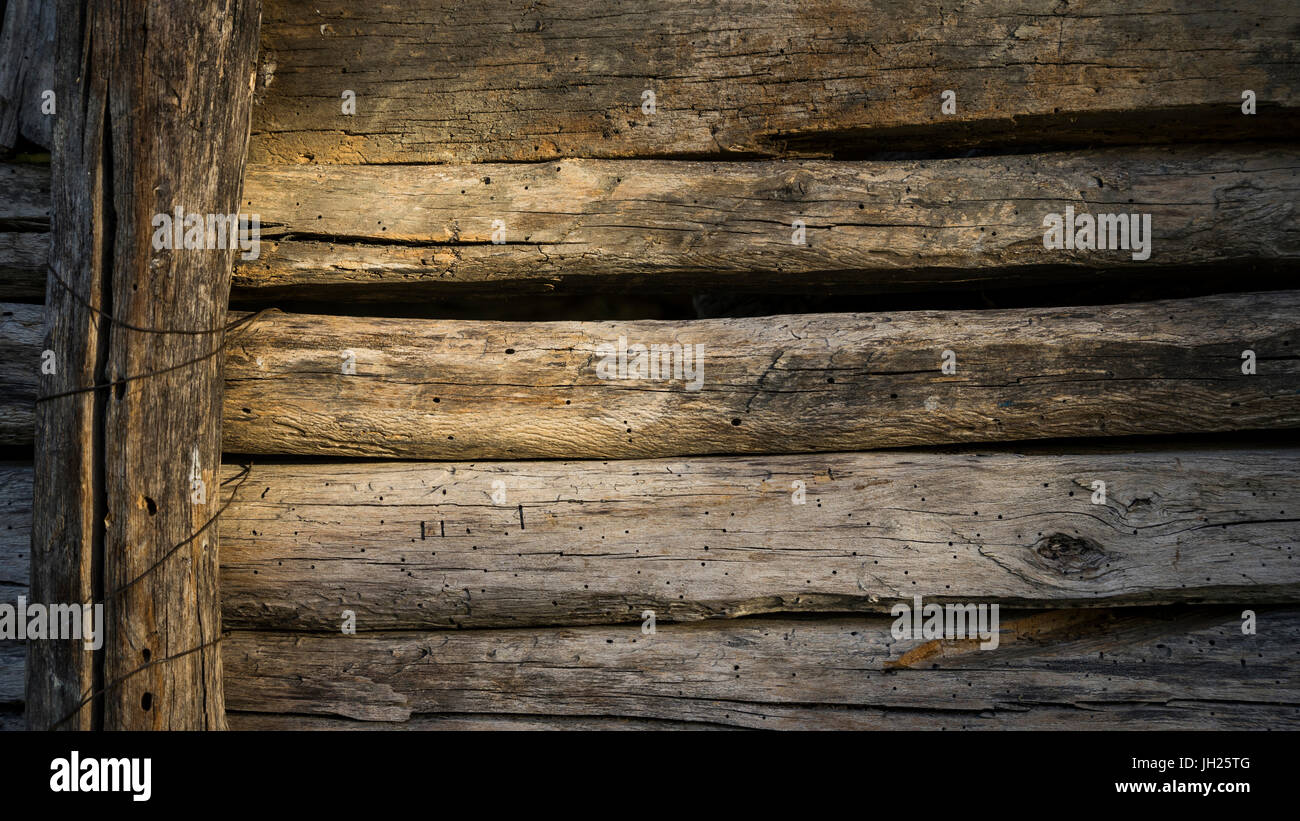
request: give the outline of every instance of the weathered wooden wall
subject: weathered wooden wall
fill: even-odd
[[[260,255],[233,263],[236,296],[246,308],[272,308],[227,337],[221,502],[224,691],[232,728],[986,728],[1271,729],[1300,727],[1294,687],[1300,587],[1292,543],[1299,511],[1300,291],[1262,291],[1253,277],[1289,275],[1300,250],[1296,210],[1300,74],[1296,8],[1283,2],[995,0],[958,6],[890,0],[721,0],[570,4],[266,0],[256,68],[249,167],[239,208],[262,218]],[[0,442],[14,459],[0,466],[0,589],[27,593],[37,372],[45,279],[51,220],[49,170],[31,153],[0,162]],[[909,309],[796,314],[797,304],[751,319],[524,322],[395,318],[386,312],[440,316],[448,299],[593,294],[682,295],[700,291],[891,296]],[[44,86],[44,3],[10,0],[0,39],[0,144],[48,146],[51,118],[33,116]],[[1007,606],[999,649],[891,637],[888,606],[911,597]],[[1043,216],[1064,211],[1152,215],[1151,256],[1045,249]],[[702,343],[704,382],[599,379],[597,345]],[[1118,298],[996,309],[933,309],[937,295],[1001,288],[1086,289],[1105,281]],[[21,725],[23,648],[0,643],[0,729]],[[1191,299],[1160,291],[1183,281],[1199,283]],[[1244,610],[1258,615],[1257,634],[1242,633]],[[356,636],[341,633],[344,610],[356,616]],[[956,354],[956,374],[940,371],[944,350]],[[644,610],[656,612],[656,633],[641,632]],[[1257,114],[1241,112],[1246,89],[1257,96]]]
[[[1300,585],[1286,509],[1300,501],[1295,451],[1227,448],[1135,454],[858,454],[669,462],[377,465],[364,470],[317,465],[226,468],[234,500],[222,523],[225,624],[239,629],[224,644],[233,727],[338,727],[311,716],[336,716],[415,727],[511,727],[504,714],[524,715],[523,726],[612,726],[601,718],[688,726],[1030,728],[1130,725],[1135,728],[1276,727],[1297,720],[1290,684],[1296,613],[1267,604],[1298,601]],[[895,641],[881,611],[917,594],[929,601],[1000,602],[1006,611],[998,649],[978,652],[970,641]],[[0,574],[22,594],[30,470],[0,467]],[[1187,603],[1246,600],[1259,610],[1259,635],[1241,635],[1241,605],[1187,608]],[[13,675],[0,677],[0,706],[22,695]],[[792,614],[854,611],[862,616],[798,621]],[[1093,476],[1108,481],[1108,503],[1091,504]],[[355,614],[358,636],[338,635],[345,609]],[[792,505],[791,482],[806,481],[806,504]],[[1174,609],[1095,607],[1180,601]],[[647,609],[659,620],[654,635],[640,629]],[[1085,607],[1016,614],[1010,607]],[[505,481],[505,499],[492,500],[497,479]],[[1104,687],[1087,681],[1104,670]]]

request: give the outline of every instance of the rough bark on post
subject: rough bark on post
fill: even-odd
[[[31,594],[33,602],[104,602],[106,636],[101,651],[90,653],[81,642],[33,642],[28,672],[28,726],[121,729],[219,729],[225,723],[217,639],[220,635],[215,526],[222,390],[221,353],[233,254],[229,248],[156,250],[154,215],[223,215],[237,212],[248,142],[253,67],[260,19],[260,0],[198,0],[182,4],[147,4],[125,0],[61,0],[57,7],[56,92],[60,101],[52,159],[53,235],[47,298],[48,348],[58,372],[42,376],[37,426]]]

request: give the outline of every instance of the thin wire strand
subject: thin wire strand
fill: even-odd
[[[226,347],[228,341],[224,336],[222,342],[212,350],[200,357],[182,362],[169,367],[130,376],[104,383],[99,383],[35,398],[37,403],[112,387],[178,370],[214,357]],[[220,331],[225,332],[233,330],[260,317],[272,309],[267,308],[225,325]],[[114,320],[109,316],[110,322]]]
[[[100,697],[115,689],[129,679],[146,669],[187,656],[218,644],[226,637],[222,635],[210,641],[176,654],[148,662],[100,688],[85,695],[79,704],[69,713],[49,727],[47,731],[54,730],[74,717],[96,698]]]
[[[174,546],[169,550],[152,565],[132,580],[105,594],[105,600],[119,596],[154,571],[179,550],[193,541],[216,522],[229,506],[234,502],[235,496],[248,478],[251,472],[251,464],[244,466],[238,478],[239,482],[232,491],[229,499],[199,528],[184,540]]]
[[[222,485],[238,480],[229,497],[211,517],[195,532],[172,548],[147,569],[130,581],[104,596],[105,600],[116,597],[158,569],[169,558],[215,523],[234,501],[239,490],[247,480],[251,473],[252,463],[243,466],[239,474],[222,481]],[[177,654],[151,661],[127,673],[102,687],[87,694],[73,710],[48,728],[54,730],[75,716],[96,698],[104,695],[114,690],[131,677],[150,667],[184,657],[219,643],[224,637],[219,636],[213,640]],[[105,627],[102,622],[99,628],[104,631]]]
[[[69,284],[50,262],[46,268],[55,281],[85,308],[106,319],[112,325],[140,333],[200,336],[222,333],[221,342],[211,351],[200,357],[157,370],[125,377],[121,379],[38,397],[35,402],[44,402],[63,397],[105,389],[173,371],[205,361],[219,354],[229,342],[228,333],[259,318],[271,309],[264,309],[218,328],[198,330],[149,328],[132,324],[93,305]],[[220,487],[237,480],[230,496],[207,521],[190,535],[170,549],[149,567],[134,578],[104,595],[104,601],[115,599],[163,566],[165,562],[215,524],[234,501],[239,491],[251,473],[252,462],[243,466],[239,474],[221,481]],[[146,669],[181,658],[217,645],[225,636],[219,637],[182,652],[149,662],[86,694],[73,710],[50,726],[50,730],[56,729],[80,713],[88,704],[121,686],[126,681]],[[104,630],[102,622],[99,629]]]
[[[78,302],[89,310],[107,319],[113,324],[128,330],[144,333],[185,335],[208,335],[222,332],[228,328],[194,330],[151,328],[134,325],[93,305],[73,288],[56,270],[53,262],[48,262],[47,270],[58,284],[62,287]]]

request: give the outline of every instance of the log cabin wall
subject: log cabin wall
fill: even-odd
[[[1299,255],[1300,75],[1295,4],[1236,0],[1124,3],[723,0],[565,4],[264,0],[241,210],[261,220],[257,253],[236,254],[224,370],[219,578],[226,721],[231,728],[1108,728],[1259,729],[1300,727],[1294,648],[1300,636],[1300,571],[1294,557],[1300,500],[1300,293],[1291,281]],[[49,117],[41,117],[43,2],[8,0],[0,40],[0,301],[0,592],[26,596],[32,535],[33,467],[50,227]],[[1000,607],[999,640],[896,635],[894,606],[923,602]],[[1052,219],[1124,214],[1128,248],[1098,249],[1050,237]],[[24,726],[24,647],[0,640],[0,727]],[[638,372],[620,350],[663,345],[669,362],[656,379]]]

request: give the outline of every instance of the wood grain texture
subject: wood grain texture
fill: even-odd
[[[433,715],[415,716],[402,722],[375,722],[317,716],[306,716],[249,712],[227,712],[230,729],[238,731],[300,731],[307,730],[350,731],[364,730],[381,731],[397,730],[434,731],[591,731],[699,730],[719,729],[687,722],[575,716],[547,716]],[[0,712],[0,730],[6,729]]]
[[[380,163],[523,161],[569,157],[768,155],[836,150],[908,150],[999,143],[1174,141],[1293,131],[1300,84],[1295,38],[1296,8],[1283,0],[1151,0],[1136,9],[1122,0],[1063,5],[1053,0],[997,0],[971,5],[909,0],[722,0],[705,4],[688,0],[582,0],[555,7],[519,0],[468,6],[446,0],[383,0],[359,5],[351,0],[268,0],[259,61],[259,95],[252,154],[255,162]],[[1263,108],[1253,118],[1240,112],[1242,90],[1254,89]],[[942,114],[942,91],[956,91],[956,113]],[[355,91],[355,116],[343,115],[342,93]],[[656,93],[655,114],[641,110],[645,89]]]
[[[661,622],[803,612],[885,612],[899,600],[997,601],[1006,606],[1104,606],[1176,602],[1288,602],[1298,598],[1292,540],[1300,496],[1296,451],[1211,447],[1143,452],[829,454],[812,456],[579,463],[257,465],[236,491],[242,472],[227,465],[222,537],[223,622],[236,628],[337,631],[345,609],[355,613],[357,631],[630,622],[650,608]],[[0,467],[0,586],[25,595],[31,496],[30,464]],[[1093,505],[1094,481],[1106,482],[1105,502]],[[804,504],[795,504],[796,481],[804,484]]]
[[[30,444],[33,438],[35,407],[43,346],[45,323],[42,307],[17,304],[0,304],[0,383],[3,387],[5,396],[0,402],[0,445]]]
[[[46,186],[44,228],[49,229],[57,212],[60,229],[50,235],[49,265],[61,271],[62,287],[54,277],[47,278],[45,343],[14,359],[39,374],[40,353],[56,344],[55,374],[47,376],[43,392],[69,391],[102,382],[108,334],[96,314],[110,307],[111,228],[105,226],[112,208],[111,171],[104,168],[109,146],[104,98],[108,93],[105,77],[93,70],[82,83],[83,60],[95,60],[82,37],[95,12],[60,0],[57,8],[56,47],[55,92],[63,101],[63,116],[57,117],[50,169],[17,169],[10,176],[24,181],[24,194],[34,205],[42,183]],[[34,412],[40,440],[35,442],[30,590],[33,601],[65,603],[102,601],[102,565],[104,522],[102,426],[104,391],[73,393],[54,404],[39,404]],[[103,726],[93,706],[87,710],[85,702],[102,680],[102,668],[80,642],[34,642],[26,661],[26,708],[31,727],[90,730]],[[109,38],[102,38],[94,54],[102,55]]]
[[[329,636],[235,631],[225,643],[227,702],[232,710],[397,722],[426,713],[531,716],[609,716],[760,728],[1066,729],[1086,726],[1113,729],[1279,729],[1300,727],[1300,699],[1295,672],[1300,613],[1260,610],[1257,635],[1242,635],[1240,609],[1086,611],[1002,614],[1000,647],[982,651],[971,641],[892,639],[889,618],[867,617],[804,621],[766,618],[663,626],[646,636],[638,626],[466,631]]]
[[[1300,292],[1274,292],[1102,307],[868,314],[816,314],[674,322],[487,322],[381,319],[267,313],[241,328],[227,359],[224,446],[229,453],[388,457],[430,459],[615,458],[844,450],[947,443],[1296,427],[1300,421]],[[703,345],[701,390],[687,390],[689,379],[601,379],[597,371],[605,344],[616,345],[621,335],[631,344]],[[1259,373],[1243,376],[1241,354],[1255,350]],[[949,376],[940,371],[944,350],[954,352],[957,371]],[[355,357],[355,374],[342,374],[346,351]]]
[[[759,715],[757,729],[766,729],[769,723],[762,716],[779,717],[781,727],[794,730],[820,728],[911,730],[996,730],[1057,729],[1064,730],[1151,730],[1206,729],[1266,731],[1288,726],[1295,718],[1286,707],[1241,703],[1178,701],[1107,706],[1000,705],[1000,709],[982,711],[972,716],[958,712],[864,709],[836,722],[825,719],[825,713],[766,705]],[[686,721],[575,716],[522,716],[417,714],[404,721],[372,721],[324,716],[245,712],[227,712],[232,730],[309,731],[362,731],[579,730],[660,730],[743,731],[754,726]],[[801,722],[812,712],[816,717],[807,728]],[[0,712],[0,730],[5,729],[4,714]],[[731,716],[719,709],[727,721]]]
[[[699,162],[579,160],[547,163],[440,166],[256,166],[248,173],[243,210],[261,214],[265,239],[260,259],[239,264],[234,282],[250,296],[329,297],[391,298],[396,288],[424,293],[513,290],[694,288],[878,291],[951,285],[1050,284],[1097,279],[1099,270],[1132,278],[1160,274],[1162,268],[1293,261],[1300,256],[1300,226],[1294,204],[1300,196],[1300,151],[1288,145],[1127,149],[900,162]],[[1143,261],[1130,250],[1066,250],[1044,248],[1044,217],[1069,207],[1079,214],[1150,214],[1153,240]],[[795,220],[805,223],[804,245],[792,243]]]
[[[44,232],[49,230],[51,207],[50,168],[42,164],[9,162],[0,164],[0,215],[0,231],[33,231]]]
[[[49,252],[50,184],[49,166],[37,164],[0,163],[0,300],[20,300],[38,302],[44,299],[46,281],[46,266]]]
[[[52,147],[54,115],[42,112],[43,94],[54,89],[55,32],[55,0],[7,0],[3,7],[3,24],[0,28],[0,147],[13,148],[19,136],[46,148]]]
[[[238,628],[339,632],[345,610],[354,613],[356,631],[636,622],[650,609],[658,620],[686,621],[770,613],[877,611],[911,599],[1000,602],[1004,606],[1117,605],[1159,602],[1300,601],[1300,564],[1293,560],[1293,536],[1300,521],[1300,450],[1222,450],[1119,454],[1058,455],[891,453],[647,461],[333,465],[256,465],[222,520],[223,621]],[[1105,482],[1105,503],[1093,504],[1095,480]]]
[[[15,605],[19,596],[29,597],[29,582],[33,487],[33,471],[31,462],[0,462],[0,604]],[[0,731],[25,729],[24,705],[25,697],[26,644],[15,640],[0,640]]]
[[[629,458],[725,453],[780,453],[1072,437],[1288,428],[1300,425],[1300,365],[1293,352],[1300,346],[1300,292],[1272,292],[1100,307],[866,314],[810,314],[743,319],[613,322],[497,322],[382,319],[265,313],[233,332],[227,364],[224,447],[227,452],[438,459]],[[688,380],[600,379],[600,344],[616,344],[621,335],[631,344],[704,345],[702,389],[686,390]],[[37,367],[40,347],[15,343],[8,336],[14,368]],[[3,397],[0,418],[21,420],[26,412],[19,397]],[[1242,374],[1242,352],[1257,356],[1257,374]],[[956,374],[940,372],[945,349],[956,357]],[[16,421],[7,434],[14,444],[28,441]],[[355,357],[356,374],[341,373],[346,350]],[[16,316],[31,309],[10,305]]]
[[[0,232],[0,299],[41,302],[45,294],[46,265],[49,251],[49,234],[42,232]]]
[[[155,214],[228,214],[238,210],[246,157],[260,4],[257,0],[211,0],[175,5],[60,0],[56,84],[60,104],[51,169],[55,223],[46,306],[50,323],[45,347],[55,351],[59,369],[42,383],[44,402],[38,403],[31,595],[34,601],[104,602],[107,633],[101,661],[66,643],[40,642],[28,661],[28,717],[33,728],[88,726],[109,729],[219,729],[223,727],[216,533],[205,529],[217,510],[216,475],[220,459],[221,347],[233,254],[229,249],[154,249]],[[195,497],[196,479],[209,490]]]
[[[33,493],[33,472],[31,462],[2,462],[0,466],[0,602],[14,603],[17,597],[28,595]]]
[[[16,708],[21,709],[24,702],[24,678],[26,647],[25,643],[10,639],[0,640],[0,711]],[[12,600],[0,600],[9,605],[15,604]],[[0,724],[0,730],[4,726]]]
[[[263,241],[259,259],[236,261],[234,282],[242,298],[336,298],[380,300],[406,295],[605,290],[705,289],[882,292],[923,287],[1044,284],[1167,273],[1172,266],[1281,265],[1295,259],[1300,242],[1296,213],[1298,152],[1286,145],[1128,149],[943,160],[883,162],[759,162],[565,161],[553,163],[434,167],[249,167],[242,210],[261,216]],[[43,295],[48,216],[48,179],[42,166],[0,166],[0,175],[12,186],[0,212],[0,268],[0,297],[29,299]],[[1134,261],[1130,252],[1047,250],[1042,244],[1044,214],[1062,212],[1068,204],[1080,213],[1151,213],[1154,236],[1149,260]],[[806,223],[806,245],[791,244],[792,222]],[[493,220],[505,223],[505,244],[492,244]]]
[[[0,732],[7,731],[20,731],[26,729],[26,722],[22,708],[6,707],[0,707]]]

